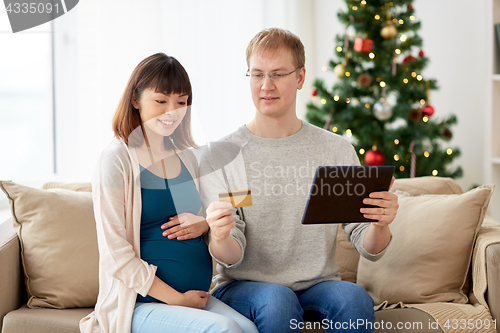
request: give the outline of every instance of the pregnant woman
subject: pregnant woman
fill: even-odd
[[[205,241],[208,225],[200,213],[201,204],[198,192],[198,165],[194,155],[188,148],[196,147],[191,135],[190,124],[192,95],[190,80],[183,66],[173,57],[158,53],[143,60],[132,73],[113,119],[113,128],[116,138],[102,153],[92,181],[93,199],[99,249],[99,293],[95,311],[80,321],[81,332],[121,332],[143,333],[166,332],[258,332],[253,323],[208,293],[212,275],[212,261]]]

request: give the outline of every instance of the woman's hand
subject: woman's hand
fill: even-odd
[[[190,290],[184,293],[183,293],[179,301],[174,304],[170,304],[173,305],[177,305],[201,309],[205,307],[207,302],[209,298],[209,293],[204,291],[194,290]]]
[[[163,236],[173,239],[183,240],[196,238],[202,235],[207,232],[209,228],[207,222],[200,216],[194,215],[190,213],[182,213],[172,217],[171,217],[169,222],[165,223],[161,226],[161,229],[168,229],[163,232]]]
[[[185,306],[199,309],[204,308],[207,302],[209,297],[209,293],[204,291],[198,290],[191,290],[184,293],[180,293],[156,276],[155,275],[153,283],[148,293],[148,295],[153,297],[167,304]]]
[[[394,221],[399,207],[397,195],[387,191],[380,192],[373,192],[369,194],[369,198],[363,199],[363,203],[380,207],[378,208],[361,208],[360,211],[364,217],[378,221],[372,223],[373,225],[380,226],[387,226]],[[393,176],[391,184],[391,188],[394,182],[395,178]]]

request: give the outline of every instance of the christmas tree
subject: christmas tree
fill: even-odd
[[[436,80],[424,77],[422,71],[429,62],[422,49],[422,40],[417,33],[422,24],[416,19],[413,4],[408,0],[395,0],[388,2],[381,0],[346,0],[347,10],[338,12],[339,20],[346,25],[345,33],[336,37],[335,59],[330,60],[329,67],[339,79],[329,90],[322,79],[315,80],[312,101],[308,103],[306,118],[310,123],[347,137],[354,146],[362,163],[366,165],[394,165],[396,178],[432,175],[457,178],[462,175],[462,167],[450,166],[452,160],[460,155],[459,149],[447,146],[446,142],[452,138],[451,127],[458,121],[454,115],[443,118],[437,117],[430,101],[430,91],[438,89]]]

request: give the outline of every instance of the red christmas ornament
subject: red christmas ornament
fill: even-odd
[[[423,57],[425,54],[423,50],[420,50],[419,52],[419,56]]]
[[[365,153],[365,155],[364,159],[366,164],[370,166],[376,166],[383,165],[385,160],[384,156],[381,151],[375,150],[370,150]]]
[[[358,38],[355,39],[354,48],[353,46],[354,51],[359,52],[370,53],[373,43],[374,43],[373,40]]]
[[[422,108],[422,110],[423,114],[427,116],[427,117],[431,117],[434,113],[435,112],[434,107],[428,104]]]
[[[403,65],[404,65],[417,59],[414,57],[415,56],[409,55],[403,59],[402,64]]]
[[[413,9],[413,5],[411,2],[408,6],[409,9]]]
[[[316,96],[318,95],[318,91],[317,93],[316,89],[314,89],[311,91],[311,95],[315,97]]]

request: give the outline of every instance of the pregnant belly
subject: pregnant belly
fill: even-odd
[[[183,293],[189,290],[201,290],[208,291],[210,287],[212,275],[212,259],[208,251],[207,245],[201,237],[189,240],[179,241],[175,239],[170,240],[167,238],[151,240],[141,240],[141,258],[150,264],[157,266],[156,276],[179,292]],[[149,296],[142,298],[139,294],[138,301],[155,301],[155,299]]]

